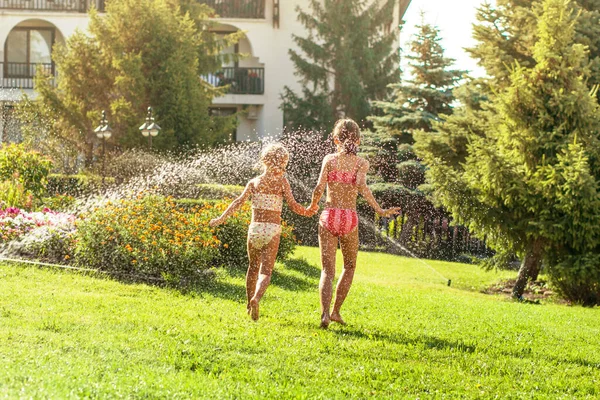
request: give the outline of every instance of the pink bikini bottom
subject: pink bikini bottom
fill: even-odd
[[[328,208],[323,211],[320,217],[319,222],[322,227],[326,228],[329,232],[335,236],[344,236],[355,230],[358,224],[358,217],[355,209],[346,209]]]

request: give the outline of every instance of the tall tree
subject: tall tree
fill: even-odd
[[[392,26],[395,0],[378,0],[367,6],[363,0],[309,0],[310,12],[297,7],[298,19],[308,30],[308,37],[292,36],[300,51],[290,49],[289,53],[302,84],[302,93],[298,94],[286,87],[282,96],[286,125],[295,128],[318,130],[329,128],[340,112],[358,121],[363,121],[370,113],[370,101],[384,99],[388,93],[387,85],[397,80],[398,55],[394,48],[397,30]]]
[[[227,45],[221,38],[200,28],[209,17],[198,9],[193,18],[189,12],[184,13],[175,0],[124,0],[107,3],[106,14],[101,16],[92,10],[90,16],[89,33],[77,32],[67,39],[67,46],[57,46],[52,54],[58,70],[57,86],[53,84],[54,77],[39,75],[36,84],[37,97],[23,102],[20,108],[25,135],[41,144],[58,142],[76,152],[86,154],[88,162],[92,160],[94,139],[91,131],[98,125],[101,110],[106,109],[113,129],[112,145],[128,148],[145,144],[137,128],[145,118],[145,109],[151,104],[155,110],[155,116],[164,130],[154,141],[156,148],[169,149],[200,144],[210,144],[225,140],[234,121],[209,118],[208,108],[218,91],[203,82],[200,76],[218,69],[218,47]]]
[[[374,124],[375,132],[367,136],[366,141],[375,152],[371,158],[376,169],[386,182],[397,181],[412,190],[424,182],[424,167],[417,161],[412,148],[413,134],[416,130],[432,131],[434,121],[439,121],[452,113],[455,99],[453,91],[466,71],[451,69],[454,59],[445,57],[438,27],[422,22],[410,45],[410,52],[407,56],[409,71],[412,78],[404,83],[399,83],[388,85],[393,91],[393,101],[376,101],[372,103],[380,115],[368,117]]]
[[[585,83],[591,74],[585,47],[575,42],[577,21],[576,15],[568,0],[545,0],[536,11],[537,28],[530,67],[516,64],[503,88],[484,108],[488,110],[487,119],[471,131],[469,122],[459,119],[443,122],[437,132],[422,132],[417,134],[417,152],[429,166],[427,175],[435,188],[435,195],[459,223],[464,224],[481,237],[486,236],[490,245],[502,255],[517,253],[523,260],[513,292],[514,297],[522,296],[527,280],[536,275],[544,258],[551,271],[559,260],[570,259],[573,273],[579,264],[572,258],[583,259],[595,251],[600,242],[600,234],[596,228],[600,222],[600,143],[599,138],[600,126],[599,111],[595,93],[591,93]],[[588,289],[600,284],[600,272],[596,274]]]
[[[473,36],[478,44],[467,50],[478,62],[492,79],[487,83],[496,87],[504,87],[510,83],[511,68],[517,62],[524,67],[533,67],[536,61],[533,55],[534,45],[538,39],[537,24],[537,17],[542,7],[542,2],[538,0],[497,0],[494,4],[486,2],[478,9],[477,18],[479,22],[474,25]],[[578,24],[575,28],[574,41],[588,46],[591,65],[589,82],[590,88],[600,82],[600,0],[576,0],[571,3],[575,13],[579,14]]]

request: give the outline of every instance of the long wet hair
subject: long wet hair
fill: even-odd
[[[278,167],[285,168],[289,160],[289,153],[287,149],[280,143],[270,143],[264,147],[261,151],[259,158],[259,162],[263,172],[265,172],[268,168],[273,167]]]
[[[350,119],[340,119],[335,123],[332,135],[334,139],[338,139],[341,144],[344,153],[356,155],[358,151],[358,143],[360,139],[360,128],[354,120]]]

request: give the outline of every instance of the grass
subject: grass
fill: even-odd
[[[481,271],[476,266],[439,262],[427,262],[444,276],[452,279],[452,287],[447,287],[445,280],[419,261],[377,253],[361,253],[355,283],[343,311],[349,326],[332,325],[328,331],[318,329],[318,249],[299,247],[293,259],[279,265],[261,306],[261,319],[255,324],[246,315],[242,272],[224,275],[215,283],[195,293],[186,293],[139,284],[127,284],[68,272],[0,264],[0,398],[142,398],[470,398],[600,398],[600,310],[554,304],[535,305],[515,303],[503,297],[481,294],[479,290],[491,283],[515,273]]]

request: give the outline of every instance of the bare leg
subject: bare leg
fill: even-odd
[[[321,328],[327,328],[330,322],[330,308],[333,291],[333,282],[335,275],[336,252],[337,250],[338,238],[330,233],[327,229],[319,225],[319,242],[321,253],[321,257],[322,271],[319,286],[321,306]]]
[[[247,244],[247,249],[249,260],[249,265],[246,277],[247,311],[250,312],[250,301],[254,295],[256,288],[261,261],[261,251],[253,247],[249,240]]]
[[[351,287],[356,267],[356,262],[358,250],[358,229],[355,229],[354,231],[340,238],[340,245],[342,252],[344,263],[343,271],[339,279],[336,290],[336,297],[331,316],[331,320],[339,323],[345,326],[345,323],[340,314],[340,310],[346,298]]]
[[[259,303],[265,292],[270,282],[272,273],[276,259],[280,240],[280,235],[276,235],[262,250],[261,255],[262,261],[258,278],[258,282],[256,286],[256,290],[253,296],[249,302],[252,320],[258,320],[259,316]]]

